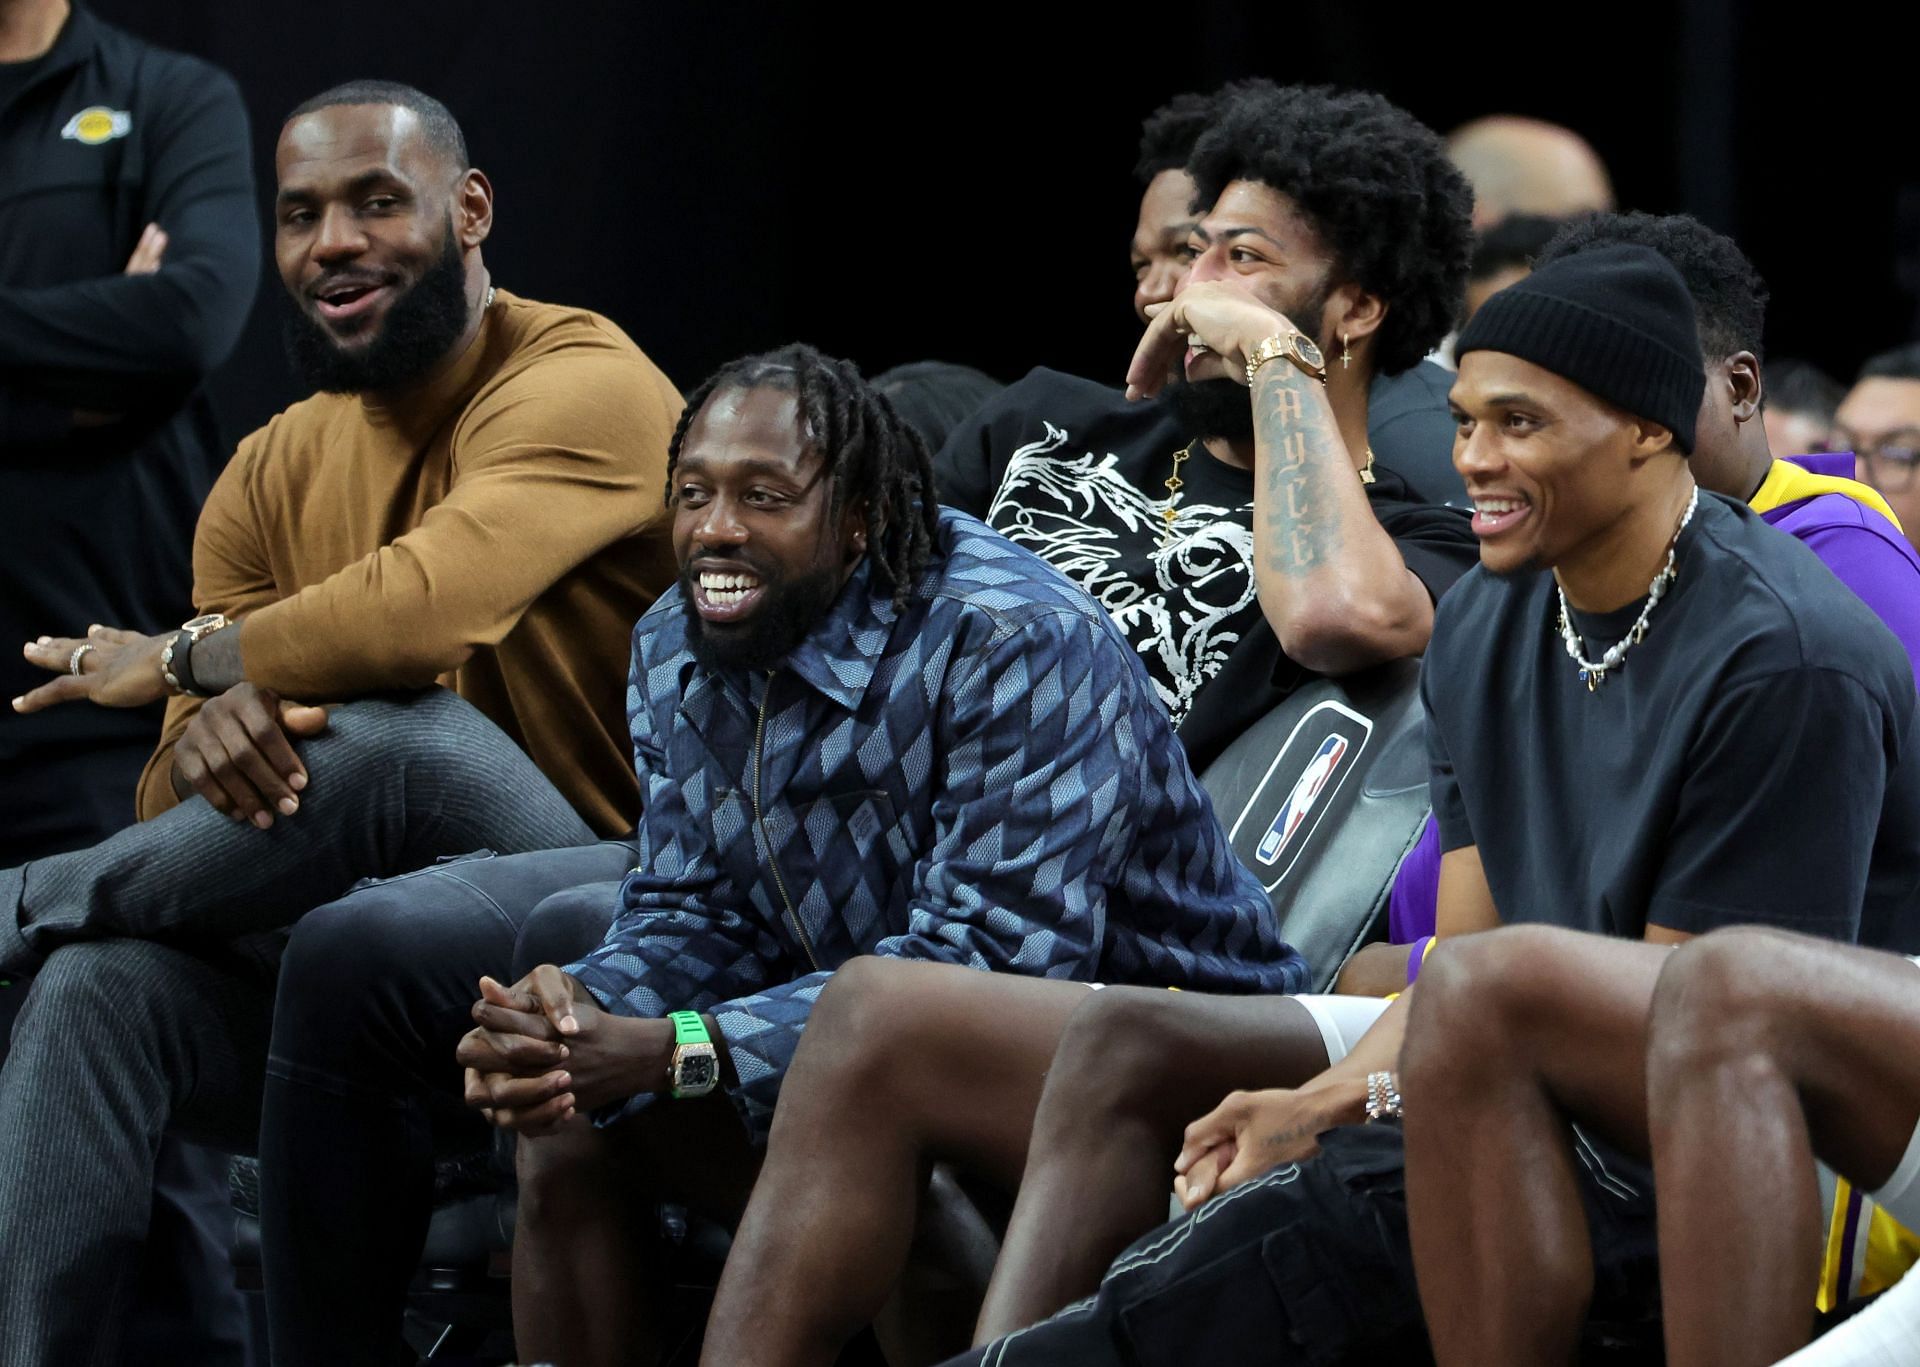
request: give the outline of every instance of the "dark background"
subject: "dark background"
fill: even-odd
[[[602,0],[339,0],[326,6],[273,0],[93,0],[96,13],[149,39],[213,60],[238,78],[252,115],[265,225],[274,139],[287,108],[341,79],[376,76],[414,83],[450,105],[497,190],[497,221],[486,254],[497,284],[533,298],[591,306],[619,321],[685,390],[728,357],[798,337],[875,369],[925,357],[971,362],[1009,381],[1039,363],[1119,382],[1135,335],[1126,252],[1138,200],[1130,175],[1140,119],[1172,93],[1246,75],[1373,86],[1441,131],[1483,112],[1524,112],[1578,128],[1607,160],[1623,207],[1693,212],[1742,241],[1774,288],[1768,345],[1849,378],[1864,356],[1914,336],[1920,273],[1920,159],[1913,150],[1912,48],[1886,30],[1891,12],[1698,0],[1662,5],[1562,6],[1196,3],[1149,25],[1142,8],[774,7]],[[233,436],[298,397],[277,343],[282,292],[270,262],[249,331],[214,387]]]

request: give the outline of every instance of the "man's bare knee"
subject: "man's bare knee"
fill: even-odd
[[[1166,1095],[1170,1070],[1177,1067],[1184,1052],[1175,1014],[1180,1002],[1163,988],[1111,987],[1089,993],[1070,1015],[1048,1074],[1045,1097],[1049,1110],[1065,1104],[1081,1119],[1096,1111],[1130,1108]]]
[[[865,954],[852,959],[835,970],[812,1009],[785,1090],[793,1088],[792,1077],[800,1077],[803,1087],[819,1086],[828,1077],[859,1085],[880,1084],[902,1066],[913,1067],[921,1040],[924,976],[933,967]]]
[[[1518,926],[1444,940],[1436,945],[1423,964],[1412,1003],[1402,1061],[1402,1083],[1407,1092],[1455,1086],[1472,1088],[1488,1068],[1504,1066],[1528,1038],[1528,1022],[1553,1007],[1555,995],[1541,970],[1570,943],[1564,933],[1546,927]]]
[[[1738,928],[1705,935],[1676,949],[1662,970],[1654,993],[1649,1042],[1650,1079],[1746,1062],[1771,1072],[1782,1060],[1794,1033],[1780,1011],[1783,1004],[1777,978],[1778,956],[1789,947],[1786,938],[1757,928]]]
[[[1571,978],[1581,975],[1580,954],[1592,945],[1594,937],[1555,927],[1527,924],[1446,939],[1437,943],[1421,969],[1415,1009],[1425,1016],[1440,1012],[1450,1017],[1459,1015],[1481,1026],[1523,1030],[1542,1016],[1557,1018],[1565,1006]]]

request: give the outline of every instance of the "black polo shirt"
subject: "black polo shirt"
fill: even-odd
[[[18,643],[40,633],[77,633],[96,621],[152,632],[177,623],[192,611],[190,545],[199,508],[227,455],[200,383],[237,342],[259,281],[260,247],[247,120],[235,82],[203,61],[153,48],[76,7],[50,51],[35,62],[0,66],[0,690],[9,698],[47,677],[21,660]],[[74,704],[30,717],[0,714],[0,767],[19,762],[38,747],[134,740],[158,731],[155,717]],[[146,224],[155,220],[171,238],[159,273],[129,278],[122,272]],[[114,416],[103,426],[75,425],[75,411]]]

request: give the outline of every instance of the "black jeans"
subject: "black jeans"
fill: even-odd
[[[364,700],[336,708],[327,732],[300,745],[312,778],[299,815],[264,832],[229,821],[198,798],[87,848],[0,871],[0,967],[30,971],[0,1083],[0,1356],[7,1367],[106,1367],[116,1361],[148,1223],[157,1154],[168,1133],[238,1152],[255,1147],[276,969],[289,923],[368,876],[396,873],[474,848],[529,850],[588,843],[593,834],[513,742],[469,705],[448,692],[433,690],[402,699]]]
[[[250,1361],[247,1315],[228,1262],[235,1224],[226,1175],[227,1154],[168,1136],[156,1157],[151,1221],[142,1253],[127,1333],[127,1367],[240,1367]],[[0,868],[94,845],[135,821],[134,790],[159,734],[157,714],[152,734],[129,741],[37,747],[0,763]],[[0,986],[0,1061],[28,986],[23,982]]]
[[[1396,1125],[1339,1128],[1322,1136],[1322,1153],[1305,1163],[1275,1169],[1140,1239],[1113,1263],[1096,1295],[1042,1322],[952,1360],[970,1367],[1172,1367],[1176,1364],[1419,1364],[1431,1361],[1413,1270],[1407,1230],[1402,1134]],[[1661,1361],[1652,1175],[1645,1166],[1583,1138],[1582,1193],[1594,1243],[1596,1286],[1583,1360],[1644,1363]]]
[[[369,885],[309,914],[296,927],[281,965],[260,1134],[262,1244],[272,1353],[276,1364],[380,1363],[403,1360],[402,1313],[431,1217],[434,1157],[478,1150],[491,1141],[485,1121],[463,1105],[454,1048],[469,1028],[481,974],[511,982],[518,961],[567,963],[599,943],[614,913],[620,879],[634,862],[631,842],[609,841],[574,849],[460,859]]]

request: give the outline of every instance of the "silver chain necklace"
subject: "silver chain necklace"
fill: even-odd
[[[1606,681],[1608,672],[1621,667],[1629,649],[1643,640],[1653,611],[1674,581],[1677,543],[1693,516],[1698,504],[1698,489],[1696,485],[1670,541],[1663,566],[1650,584],[1645,604],[1626,635],[1606,650],[1599,662],[1588,661],[1582,653],[1584,643],[1572,626],[1569,606],[1563,589],[1555,582],[1559,608],[1558,627],[1567,653],[1579,668],[1579,677],[1591,694]]]

